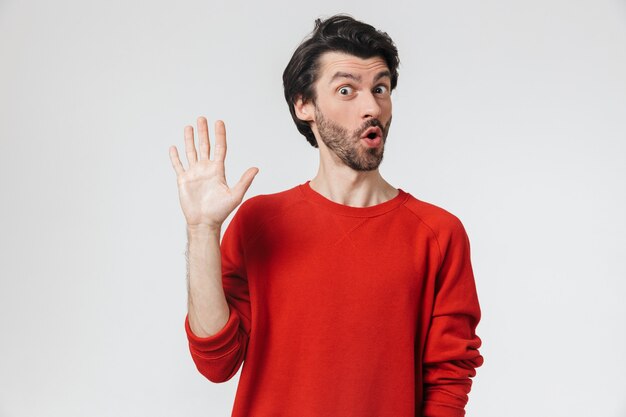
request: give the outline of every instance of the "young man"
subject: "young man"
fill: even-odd
[[[391,416],[462,417],[476,368],[484,361],[478,350],[481,342],[474,332],[481,317],[471,265],[468,239],[460,221],[447,211],[419,200],[387,183],[378,172],[392,117],[391,92],[397,84],[398,53],[391,39],[384,33],[346,16],[336,16],[317,22],[314,32],[295,52],[283,75],[285,96],[298,129],[320,153],[319,171],[311,181],[280,193],[253,197],[240,206],[219,244],[221,224],[240,202],[258,170],[251,167],[232,189],[225,183],[223,162],[227,148],[223,122],[217,122],[214,156],[211,161],[206,118],[198,118],[199,156],[195,150],[192,126],[185,127],[185,144],[189,168],[184,170],[175,147],[170,148],[171,161],[177,173],[180,199],[187,224],[189,243],[189,308],[185,325],[193,359],[199,371],[214,383],[229,380],[243,364],[232,415],[262,417]]]

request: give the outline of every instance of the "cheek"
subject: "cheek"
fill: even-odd
[[[381,106],[384,112],[388,114],[390,114],[392,109],[392,104],[391,100],[387,100],[383,102]]]
[[[343,111],[344,111],[342,104],[345,104],[338,100],[332,100],[326,97],[318,99],[318,107],[322,113],[329,115],[327,116],[335,115]]]
[[[334,101],[321,102],[318,103],[318,107],[324,116],[334,122],[346,127],[354,122],[356,114],[354,106],[348,102],[338,101]]]

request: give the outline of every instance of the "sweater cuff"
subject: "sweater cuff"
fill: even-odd
[[[200,354],[206,358],[217,358],[229,353],[232,349],[234,344],[238,344],[237,335],[240,319],[236,311],[230,309],[229,319],[223,328],[213,335],[206,337],[200,337],[194,334],[190,327],[189,323],[188,314],[185,318],[185,328],[190,347],[194,353]]]

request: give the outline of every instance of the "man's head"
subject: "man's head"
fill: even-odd
[[[388,110],[388,117],[384,121],[373,115],[362,115],[358,124],[346,131],[348,124],[338,125],[336,118],[332,117],[331,110],[342,111],[341,107],[334,106],[332,100],[326,100],[326,107],[320,102],[325,99],[320,94],[327,94],[330,87],[337,87],[340,95],[348,96],[347,92],[360,94],[361,89],[368,88],[372,82],[381,82],[380,86],[374,84],[372,93],[375,102],[384,88],[389,94],[397,85],[399,59],[397,49],[388,35],[369,25],[344,15],[337,15],[323,21],[317,18],[314,31],[295,51],[283,74],[284,94],[294,121],[298,129],[312,146],[318,147],[314,129],[320,134],[332,132],[335,137],[339,129],[343,129],[343,133],[355,135],[360,131],[372,126],[380,128],[385,138],[391,119],[391,101],[388,108],[382,103],[383,110]],[[302,114],[302,105],[308,105],[310,115]],[[361,102],[360,107],[369,105]],[[368,127],[367,123],[375,123]],[[332,86],[333,81],[339,82]],[[373,149],[370,153],[378,152]],[[361,98],[366,99],[362,93]],[[340,81],[346,81],[345,85]]]
[[[316,98],[306,102],[299,98],[294,105],[296,116],[301,120],[309,123],[321,152],[320,156],[325,162],[336,161],[357,171],[371,171],[377,169],[383,159],[384,147],[392,116],[391,89],[391,75],[384,60],[380,57],[362,58],[336,52],[326,52],[319,59],[318,79],[315,84]]]

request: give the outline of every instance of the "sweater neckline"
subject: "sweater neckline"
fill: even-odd
[[[383,214],[395,209],[406,201],[410,195],[398,187],[398,195],[391,199],[373,206],[363,207],[356,207],[340,204],[328,199],[311,188],[309,180],[307,182],[298,186],[305,199],[315,204],[319,205],[336,214],[354,217],[371,217]]]

